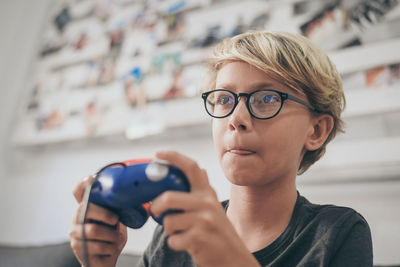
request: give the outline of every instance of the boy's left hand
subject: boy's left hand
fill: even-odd
[[[173,165],[181,169],[186,176],[190,184],[191,188],[191,193],[171,191],[167,191],[155,199],[151,205],[151,211],[157,217],[167,210],[181,210],[185,212],[181,213],[166,215],[163,221],[164,228],[168,236],[168,244],[171,249],[178,251],[187,251],[191,256],[194,262],[202,267],[215,266],[259,266],[258,262],[248,250],[240,238],[226,215],[224,210],[217,197],[216,193],[209,183],[207,174],[205,170],[200,168],[195,161],[177,152],[171,151],[156,152],[156,157],[167,161]]]

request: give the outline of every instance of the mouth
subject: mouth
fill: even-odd
[[[228,149],[227,152],[235,155],[245,156],[255,154],[255,152],[247,149],[238,148],[234,148],[232,149]]]

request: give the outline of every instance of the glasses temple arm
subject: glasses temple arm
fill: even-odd
[[[297,98],[289,94],[287,94],[287,98],[291,100],[301,104],[305,106],[311,110],[315,112],[318,112],[318,110],[313,107],[309,104],[300,99]]]

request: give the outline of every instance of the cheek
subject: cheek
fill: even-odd
[[[212,131],[213,139],[216,150],[219,160],[221,160],[222,153],[223,149],[223,133],[220,121],[217,121],[213,120],[212,123]]]
[[[269,162],[270,168],[275,169],[290,168],[296,169],[301,159],[302,152],[304,147],[306,133],[304,125],[299,125],[293,121],[290,127],[277,127],[275,134],[269,138],[263,138],[263,156],[266,162]]]
[[[299,164],[305,142],[306,130],[305,123],[300,123],[300,122],[291,120],[286,123],[284,116],[281,121],[272,125],[267,129],[260,131],[264,133],[259,140],[261,149],[260,151],[260,155],[265,163],[266,168],[273,172],[278,172],[287,169],[297,169],[297,165]]]

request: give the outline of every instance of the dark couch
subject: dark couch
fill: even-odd
[[[59,244],[40,246],[22,247],[0,246],[0,267],[79,267],[81,266],[75,257],[70,246],[69,242]],[[134,267],[140,256],[122,254],[118,260],[117,267]]]
[[[70,246],[69,242],[59,244],[42,246],[32,247],[20,247],[0,246],[0,267],[81,267],[75,257]],[[122,254],[118,260],[117,267],[134,267],[141,256],[133,255]],[[394,265],[388,266],[376,265],[373,267],[400,267],[400,265]]]

